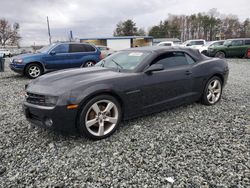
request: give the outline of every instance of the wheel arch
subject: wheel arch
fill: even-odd
[[[97,96],[102,95],[109,95],[115,98],[119,103],[121,108],[122,114],[121,113],[121,118],[123,118],[124,112],[124,103],[121,97],[121,96],[118,95],[115,91],[111,90],[99,90],[97,91],[92,93],[88,95],[88,96],[81,100],[77,113],[76,120],[76,128],[79,121],[79,117],[84,106],[88,101]]]
[[[213,74],[211,77],[210,76],[208,80],[209,80],[213,77],[216,76],[220,78],[222,82],[222,85],[224,85],[224,79],[223,75],[219,73],[217,73]]]
[[[37,65],[41,66],[43,74],[45,72],[45,68],[43,64],[41,62],[37,61],[32,61],[28,63],[27,63],[24,68],[23,72],[25,75],[25,73],[27,66],[29,66],[31,64],[39,64]]]
[[[219,50],[215,53],[223,52],[225,55],[225,59],[227,56],[227,54],[225,50]]]

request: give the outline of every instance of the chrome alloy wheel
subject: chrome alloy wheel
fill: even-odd
[[[34,78],[38,77],[41,73],[41,71],[39,67],[35,65],[34,65],[30,67],[28,71],[29,75]]]
[[[84,66],[87,67],[91,67],[95,65],[94,62],[88,61],[90,62],[86,62]]]
[[[213,104],[217,102],[220,98],[222,90],[221,82],[219,80],[215,79],[213,80],[209,83],[209,84],[207,92],[207,99],[210,104]]]
[[[101,100],[96,102],[88,109],[88,110],[86,114],[85,121],[85,125],[87,129],[92,135],[100,137],[109,134],[115,127],[118,122],[119,113],[118,110],[117,106],[112,102],[108,100]]]

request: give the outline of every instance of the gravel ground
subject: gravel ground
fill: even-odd
[[[204,106],[197,103],[129,121],[123,122],[116,133],[108,139],[97,141],[92,141],[73,135],[64,135],[29,125],[22,113],[23,87],[29,80],[12,72],[7,67],[5,72],[0,74],[0,187],[136,187],[201,187],[205,188],[212,187],[250,187],[250,60],[229,59],[230,75],[221,102],[214,106]]]

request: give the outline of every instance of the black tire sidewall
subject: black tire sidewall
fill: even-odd
[[[77,125],[77,127],[81,135],[86,136],[86,137],[94,140],[98,140],[109,137],[111,135],[115,132],[121,121],[122,115],[122,111],[121,106],[117,99],[114,97],[110,95],[99,95],[97,96],[92,98],[82,105],[81,111],[79,114]],[[92,135],[88,130],[85,125],[85,120],[86,114],[89,109],[95,102],[96,102],[101,100],[109,100],[113,102],[116,106],[118,110],[118,120],[116,125],[113,130],[109,133],[105,135],[99,137],[99,136]]]
[[[205,88],[203,92],[202,99],[202,103],[209,106],[212,105],[214,105],[220,101],[222,95],[223,89],[222,81],[218,76],[214,76],[208,80],[206,84]],[[207,91],[210,83],[214,80],[215,80],[215,79],[219,81],[221,85],[221,94],[219,98],[216,102],[212,104],[208,101],[207,96]]]
[[[34,79],[42,75],[42,67],[40,65],[32,63],[33,64],[29,64],[25,69],[25,74],[28,78],[33,79]],[[32,67],[33,66],[37,66],[40,70],[40,74],[36,77],[34,77],[30,76],[29,71],[30,67]]]

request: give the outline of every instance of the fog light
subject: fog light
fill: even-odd
[[[45,118],[45,121],[44,122],[47,127],[51,127],[53,124],[53,120],[50,118]]]

